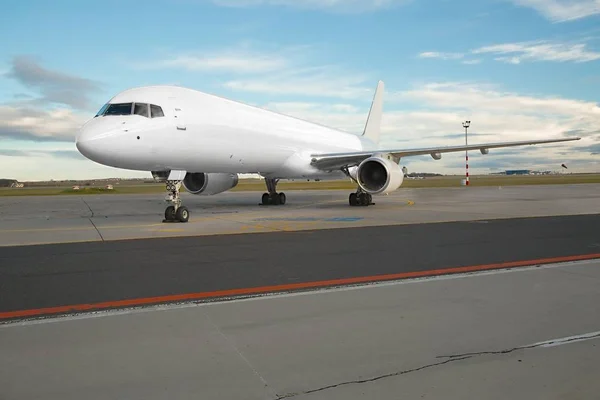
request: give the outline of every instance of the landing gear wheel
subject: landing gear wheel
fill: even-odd
[[[165,221],[175,221],[176,216],[175,207],[171,205],[172,206],[168,206],[165,211]]]
[[[370,205],[372,201],[372,197],[370,194],[366,193],[361,193],[359,196],[359,202],[361,206],[368,206]]]
[[[280,205],[280,198],[278,194],[276,193],[270,196],[270,204],[276,205]]]
[[[265,178],[265,182],[267,187],[267,192],[262,195],[261,202],[262,205],[282,205],[286,204],[286,196],[283,192],[279,193],[276,191],[278,179]]]
[[[352,206],[368,206],[374,204],[373,202],[372,204],[372,196],[371,194],[362,192],[357,192],[359,193],[351,193],[349,196],[349,205]]]
[[[261,203],[262,201],[262,205],[268,205],[270,202],[270,197],[268,193],[264,193],[262,196]]]
[[[189,218],[189,210],[184,206],[180,206],[177,210],[175,214],[175,219],[183,223],[188,222]]]

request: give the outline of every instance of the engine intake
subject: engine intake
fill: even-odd
[[[362,161],[357,170],[357,180],[360,187],[366,192],[372,194],[382,194],[389,193],[396,190],[402,184],[404,177],[404,173],[399,165],[388,159],[379,156],[375,156]]]
[[[229,173],[189,173],[188,171],[182,183],[186,190],[191,193],[197,195],[214,195],[231,189],[238,185],[238,175]]]

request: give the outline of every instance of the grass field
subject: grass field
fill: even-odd
[[[74,190],[70,187],[35,187],[13,188],[0,188],[0,196],[35,196],[54,195],[141,194],[155,194],[164,193],[164,184],[152,183],[140,183],[136,184],[114,184],[114,190],[109,190],[102,187],[84,186],[79,190]],[[512,176],[493,175],[471,176],[470,186],[501,186],[524,185],[557,184],[573,184],[600,183],[600,174],[571,174],[567,175]],[[353,190],[356,186],[349,180],[347,181],[315,182],[291,182],[281,181],[278,186],[278,191],[305,190],[317,189],[326,190]],[[460,187],[463,176],[444,176],[421,179],[406,179],[401,187],[410,188],[445,187]],[[254,179],[240,180],[240,184],[231,191],[265,191],[265,185],[262,180]]]

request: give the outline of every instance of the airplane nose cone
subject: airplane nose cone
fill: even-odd
[[[89,155],[91,152],[91,147],[89,141],[89,140],[82,139],[80,136],[78,136],[75,143],[78,150],[81,154],[90,159]]]
[[[103,164],[110,163],[112,160],[113,146],[110,145],[114,141],[112,137],[118,131],[106,127],[92,121],[92,122],[83,126],[76,137],[75,143],[79,152],[87,158],[98,163]]]
[[[93,155],[94,151],[93,138],[93,134],[84,126],[77,135],[75,144],[79,152],[86,157],[93,160],[96,158]]]

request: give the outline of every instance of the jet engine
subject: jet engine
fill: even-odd
[[[196,195],[214,195],[226,191],[235,187],[238,183],[238,175],[229,173],[190,173],[188,172],[182,182],[187,191]]]
[[[386,194],[394,191],[402,185],[404,177],[404,174],[400,166],[389,159],[379,156],[373,156],[360,163],[357,170],[357,180],[360,187],[366,192],[370,194]]]

